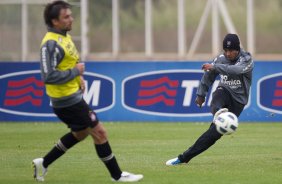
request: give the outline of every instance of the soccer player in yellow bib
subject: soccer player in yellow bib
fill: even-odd
[[[112,181],[127,182],[134,182],[142,179],[143,175],[126,172],[122,172],[111,149],[104,126],[100,123],[96,113],[90,109],[89,105],[83,100],[83,94],[85,87],[83,78],[83,74],[85,69],[84,63],[79,62],[79,55],[70,35],[68,33],[72,28],[73,18],[70,4],[64,1],[54,1],[46,5],[44,12],[44,19],[47,26],[48,30],[41,43],[40,56],[41,72],[42,78],[46,86],[46,92],[51,101],[53,110],[59,119],[67,125],[70,131],[61,137],[52,149],[42,158],[37,158],[32,161],[34,168],[34,178],[38,181],[43,181],[48,167],[69,149],[90,135],[94,142],[94,146],[99,157],[103,161],[111,175]]]

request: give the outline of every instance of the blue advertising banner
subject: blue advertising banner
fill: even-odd
[[[135,62],[98,62],[86,62],[86,71],[84,76],[86,83],[86,89],[84,94],[84,98],[97,113],[101,121],[152,121],[175,122],[209,122],[213,119],[210,111],[211,95],[219,81],[217,79],[207,96],[206,101],[202,108],[197,107],[194,102],[196,95],[196,91],[203,73],[201,66],[204,62],[189,61],[151,62],[153,61]],[[35,62],[0,62],[0,121],[58,121],[52,111],[49,99],[45,92],[45,88],[40,76],[39,63]],[[250,99],[239,119],[240,121],[249,122],[278,122],[282,120],[282,61],[256,61],[254,70],[252,86],[250,95]]]

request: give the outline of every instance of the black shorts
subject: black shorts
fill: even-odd
[[[233,99],[231,94],[230,94],[228,90],[220,86],[219,86],[213,94],[211,105],[211,110],[212,114],[215,114],[219,109],[224,108],[228,108],[229,112],[231,112],[235,114],[235,115],[239,117],[239,116],[243,110],[245,105],[240,103],[239,103]]]
[[[78,131],[85,129],[89,127],[93,128],[97,125],[99,121],[97,116],[95,112],[94,111],[90,109],[89,105],[83,100],[80,101],[80,102],[71,106],[62,108],[53,108],[54,113],[56,114],[58,118],[68,126],[71,130],[75,132]]]

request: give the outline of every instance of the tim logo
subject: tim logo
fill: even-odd
[[[268,75],[268,76],[261,78],[258,82],[258,86],[257,93],[258,91],[257,99],[259,107],[267,111],[282,114],[282,73],[278,73],[276,74]]]
[[[122,85],[122,102],[123,106],[129,110],[137,112],[146,114],[150,114],[162,116],[179,116],[181,117],[211,115],[209,106],[211,101],[211,95],[209,94],[207,98],[207,106],[205,103],[202,108],[198,108],[194,102],[196,95],[197,88],[200,82],[203,72],[200,70],[161,70],[163,71],[158,71],[143,73],[137,75],[131,76],[123,80]],[[218,86],[217,85],[219,81],[216,81],[214,86]],[[214,87],[211,91],[215,91]]]
[[[0,84],[1,88],[0,95],[1,96],[0,101],[0,111],[6,113],[17,115],[36,116],[47,116],[50,111],[41,107],[48,106],[50,102],[45,93],[45,88],[43,83],[41,80],[40,72],[37,70],[30,70],[32,71],[27,71],[11,73],[0,76]]]
[[[114,106],[115,102],[115,85],[114,80],[106,76],[99,74],[88,72],[84,72],[84,77],[86,85],[86,89],[84,94],[84,98],[85,100],[95,112],[100,112],[105,111],[112,108]]]
[[[12,114],[17,115],[29,116],[48,117],[55,117],[50,106],[50,101],[48,96],[46,95],[44,83],[41,80],[40,70],[29,70],[31,71],[16,72],[3,75],[0,76],[0,84],[1,88],[0,95],[0,112]],[[86,102],[90,104],[91,108],[98,112],[104,111],[110,108],[114,105],[114,94],[115,88],[113,80],[107,77],[100,75],[87,72],[86,71],[84,77],[86,81],[86,89],[84,95]]]

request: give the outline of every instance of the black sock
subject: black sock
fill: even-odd
[[[208,130],[201,135],[191,147],[187,149],[184,153],[178,156],[178,157],[181,162],[188,162],[193,158],[206,150],[212,146],[218,140],[223,136],[221,134],[217,132],[215,124],[212,123]]]
[[[95,144],[95,146],[97,153],[99,157],[104,163],[109,171],[113,179],[118,180],[121,176],[122,171],[120,169],[116,159],[112,152],[111,148],[108,142],[107,142],[103,144]]]
[[[45,155],[43,163],[43,166],[46,168],[53,162],[61,156],[70,148],[79,142],[70,131],[69,133],[68,133],[64,135],[47,155]]]

